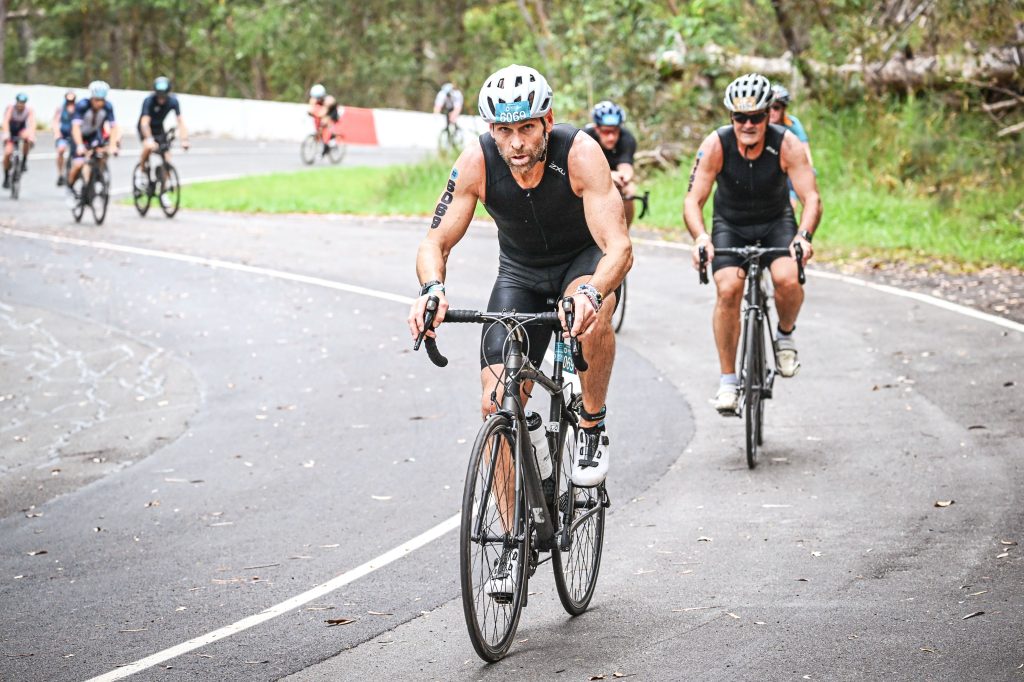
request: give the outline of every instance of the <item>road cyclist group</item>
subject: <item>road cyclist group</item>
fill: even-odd
[[[66,201],[76,220],[80,220],[87,207],[91,209],[97,223],[103,222],[109,200],[111,179],[106,160],[108,154],[118,155],[122,136],[109,95],[111,87],[105,81],[95,80],[88,85],[86,97],[80,98],[75,90],[67,90],[51,122],[56,150],[57,187],[65,187]],[[144,100],[137,125],[141,148],[140,159],[133,172],[133,197],[140,214],[145,215],[151,200],[158,201],[166,215],[173,216],[181,202],[177,173],[170,162],[169,149],[177,134],[184,150],[190,147],[187,131],[178,100],[172,93],[171,80],[161,75],[155,79],[152,92]],[[26,93],[17,93],[15,103],[6,108],[3,119],[4,159],[4,188],[14,188],[21,174],[27,171],[29,153],[35,142],[35,113]],[[177,129],[165,129],[165,120],[172,110],[176,115]],[[154,168],[151,160],[155,154],[162,162]],[[20,164],[15,168],[11,157],[20,157]]]
[[[480,364],[482,426],[473,446],[464,488],[460,546],[460,572],[464,613],[473,647],[484,660],[497,661],[509,651],[528,593],[528,581],[540,564],[551,561],[560,602],[571,615],[586,611],[594,592],[601,559],[606,509],[610,504],[607,480],[614,437],[608,430],[606,398],[617,346],[612,318],[634,258],[628,229],[633,215],[635,138],[622,126],[626,114],[612,102],[601,102],[593,110],[593,123],[583,130],[553,120],[554,93],[541,72],[514,63],[487,77],[478,95],[478,112],[490,129],[464,146],[447,179],[415,261],[420,291],[409,312],[408,325],[417,350],[422,344],[436,366],[448,365],[437,344],[444,323],[481,323]],[[803,296],[803,266],[813,255],[812,239],[823,210],[802,127],[786,111],[790,93],[753,72],[734,79],[723,94],[731,122],[707,135],[696,154],[684,200],[683,220],[694,241],[691,260],[705,282],[709,264],[718,294],[712,322],[721,370],[713,405],[724,416],[747,415],[747,462],[753,468],[762,436],[763,400],[770,397],[774,376],[793,377],[800,368],[795,331]],[[450,254],[467,232],[479,201],[496,223],[499,248],[498,270],[485,311],[450,309],[445,281]],[[535,412],[526,406],[538,387],[550,396],[550,411]],[[702,209],[716,184],[710,233]],[[550,372],[542,368],[552,335],[555,339]],[[790,193],[803,206],[798,223]],[[772,330],[771,301],[779,319]]]

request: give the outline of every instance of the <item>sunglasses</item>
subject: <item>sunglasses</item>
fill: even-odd
[[[774,104],[771,106],[771,110],[776,111],[781,111],[785,110],[786,106],[779,104]]]
[[[733,113],[732,116],[733,121],[742,125],[748,122],[752,123],[756,125],[765,121],[768,115],[767,112],[758,112],[760,113],[753,114]]]

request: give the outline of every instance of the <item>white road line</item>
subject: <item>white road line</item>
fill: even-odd
[[[414,299],[388,292],[347,284],[326,279],[210,258],[99,241],[87,240],[0,227],[0,232],[11,236],[48,242],[94,248],[130,254],[160,258],[227,270],[242,272],[338,290],[404,304],[411,304]]]
[[[92,678],[86,682],[110,682],[124,678],[196,649],[203,647],[260,624],[320,598],[329,593],[355,581],[397,560],[439,538],[458,527],[462,514],[456,514],[432,528],[397,547],[353,569],[307,591],[269,608],[259,613],[149,656],[105,674]]]
[[[815,268],[808,268],[807,273],[813,276],[871,289],[892,295],[908,298],[953,312],[980,320],[1019,332],[1024,334],[1024,325],[1009,319],[980,311],[926,294],[902,289],[887,285],[874,283],[851,276],[819,270]],[[691,246],[684,243],[672,242],[663,242],[656,240],[634,237],[632,241],[639,244],[661,248],[690,251]]]

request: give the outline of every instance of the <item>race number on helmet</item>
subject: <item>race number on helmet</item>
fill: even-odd
[[[479,114],[487,123],[511,123],[543,116],[552,110],[552,91],[545,78],[533,68],[514,64],[497,71],[487,79],[479,94],[478,105]]]

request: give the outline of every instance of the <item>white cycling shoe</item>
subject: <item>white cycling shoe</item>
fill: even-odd
[[[513,598],[516,577],[518,573],[519,553],[519,548],[505,548],[501,556],[495,562],[489,578],[485,586],[485,593],[499,603],[510,603]]]
[[[577,453],[572,462],[571,479],[575,486],[587,488],[598,486],[606,480],[609,468],[609,439],[606,431],[602,430],[595,433],[589,433],[583,429],[579,429],[577,437]]]
[[[795,376],[798,372],[801,366],[799,360],[795,342],[792,337],[788,338],[780,338],[776,340],[775,347],[778,371],[781,376],[788,378]]]
[[[714,405],[717,411],[724,416],[733,416],[736,412],[738,405],[738,386],[734,384],[721,384],[716,394],[714,401]]]

